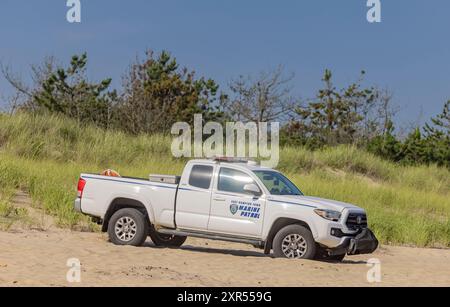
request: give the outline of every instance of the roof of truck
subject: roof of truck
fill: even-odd
[[[213,165],[217,164],[224,165],[231,165],[241,167],[252,171],[261,170],[272,170],[271,168],[265,167],[260,165],[260,164],[250,160],[247,162],[243,162],[223,161],[219,161],[213,158],[211,159],[194,159],[189,161],[189,163],[209,164]]]

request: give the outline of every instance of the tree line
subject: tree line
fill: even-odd
[[[90,123],[105,129],[118,129],[131,134],[154,133],[169,133],[173,123],[180,121],[192,123],[195,114],[202,114],[204,122],[215,121],[224,123],[228,121],[259,122],[279,121],[282,125],[281,142],[285,145],[299,145],[314,149],[345,144],[352,144],[387,159],[404,164],[435,164],[450,167],[450,100],[444,104],[442,113],[432,118],[422,127],[416,126],[402,137],[396,130],[394,119],[396,110],[392,103],[392,95],[388,90],[363,85],[365,71],[361,72],[357,80],[342,88],[335,87],[331,70],[325,70],[322,80],[322,86],[311,99],[302,99],[292,94],[293,75],[287,74],[282,67],[254,76],[240,76],[230,81],[226,89],[219,89],[219,85],[212,79],[197,76],[195,71],[180,66],[176,59],[167,50],[157,54],[149,49],[143,59],[137,59],[123,76],[121,90],[111,89],[111,77],[97,82],[89,80],[86,73],[88,61],[87,54],[75,55],[67,66],[62,65],[50,56],[40,64],[31,66],[32,85],[27,84],[13,73],[10,67],[1,66],[3,77],[15,88],[15,95],[9,98],[11,112],[56,113],[75,119],[81,124]]]

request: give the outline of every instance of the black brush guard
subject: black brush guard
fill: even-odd
[[[335,248],[329,250],[330,255],[335,255],[346,254],[350,255],[367,254],[373,253],[378,247],[379,243],[377,239],[373,233],[369,228],[365,228],[353,238],[348,237],[342,244]]]

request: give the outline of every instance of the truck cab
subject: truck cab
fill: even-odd
[[[102,222],[104,231],[108,231],[111,241],[117,244],[141,245],[148,234],[156,245],[180,246],[188,236],[247,243],[263,249],[267,254],[271,251],[278,257],[314,259],[320,257],[342,260],[346,254],[369,253],[374,251],[378,244],[374,235],[367,227],[367,219],[365,211],[357,206],[337,201],[305,196],[298,187],[279,171],[259,166],[256,162],[229,158],[192,160],[187,163],[181,176],[150,175],[149,180],[125,177],[111,178],[96,175],[82,174],[80,178],[84,183],[75,204],[75,208],[79,211],[95,217]],[[131,238],[126,236],[130,233],[135,235]]]
[[[175,219],[177,228],[201,231],[205,230],[216,233],[232,234],[238,236],[257,238],[262,238],[264,216],[268,194],[265,188],[258,181],[258,177],[252,171],[252,166],[239,163],[217,163],[213,161],[195,160],[188,163],[181,177],[176,205]]]

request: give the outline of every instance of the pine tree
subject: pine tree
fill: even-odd
[[[423,138],[419,128],[415,128],[413,132],[411,132],[405,140],[403,144],[401,153],[403,157],[402,162],[406,164],[412,164],[414,165],[424,163],[428,163],[429,161],[426,142]]]
[[[383,135],[379,135],[373,138],[367,145],[367,150],[381,157],[397,162],[403,159],[403,155],[401,151],[402,149],[402,143],[398,140],[394,134],[394,126],[392,121],[388,121],[386,125],[386,130]]]
[[[440,138],[444,137],[449,138],[450,134],[450,100],[445,103],[442,113],[436,117],[431,119],[432,124],[426,123],[424,130],[427,136],[435,138]]]
[[[375,98],[374,89],[363,89],[358,81],[341,90],[337,90],[332,81],[332,74],[330,70],[325,70],[323,78],[324,88],[319,90],[315,99],[307,104],[296,109],[296,113],[300,116],[298,121],[291,122],[289,130],[291,134],[297,133],[301,135],[305,144],[312,144],[333,145],[354,143],[361,128],[361,123],[364,118],[362,112],[365,106],[373,102]],[[360,76],[364,75],[363,71]]]
[[[105,79],[98,83],[90,83],[85,76],[87,61],[87,54],[85,53],[80,56],[76,55],[72,57],[70,65],[67,69],[61,68],[50,74],[42,83],[42,89],[34,93],[33,98],[37,103],[37,105],[53,113],[60,113],[76,119],[80,122],[92,122],[104,127],[108,126],[111,113],[113,93],[106,92],[111,82],[111,79]]]
[[[435,163],[449,167],[450,167],[450,100],[445,103],[442,113],[435,117],[436,118],[431,118],[431,123],[426,123],[424,130],[426,138],[427,148],[428,152],[429,162]]]
[[[118,115],[122,128],[132,133],[151,132],[169,132],[172,125],[177,122],[193,123],[194,114],[203,114],[203,121],[216,120],[223,115],[216,107],[218,98],[218,85],[211,79],[195,78],[195,73],[185,68],[180,68],[175,58],[165,51],[155,58],[153,52],[148,51],[146,60],[135,64],[131,67],[129,75],[125,78],[125,91],[121,98]]]

